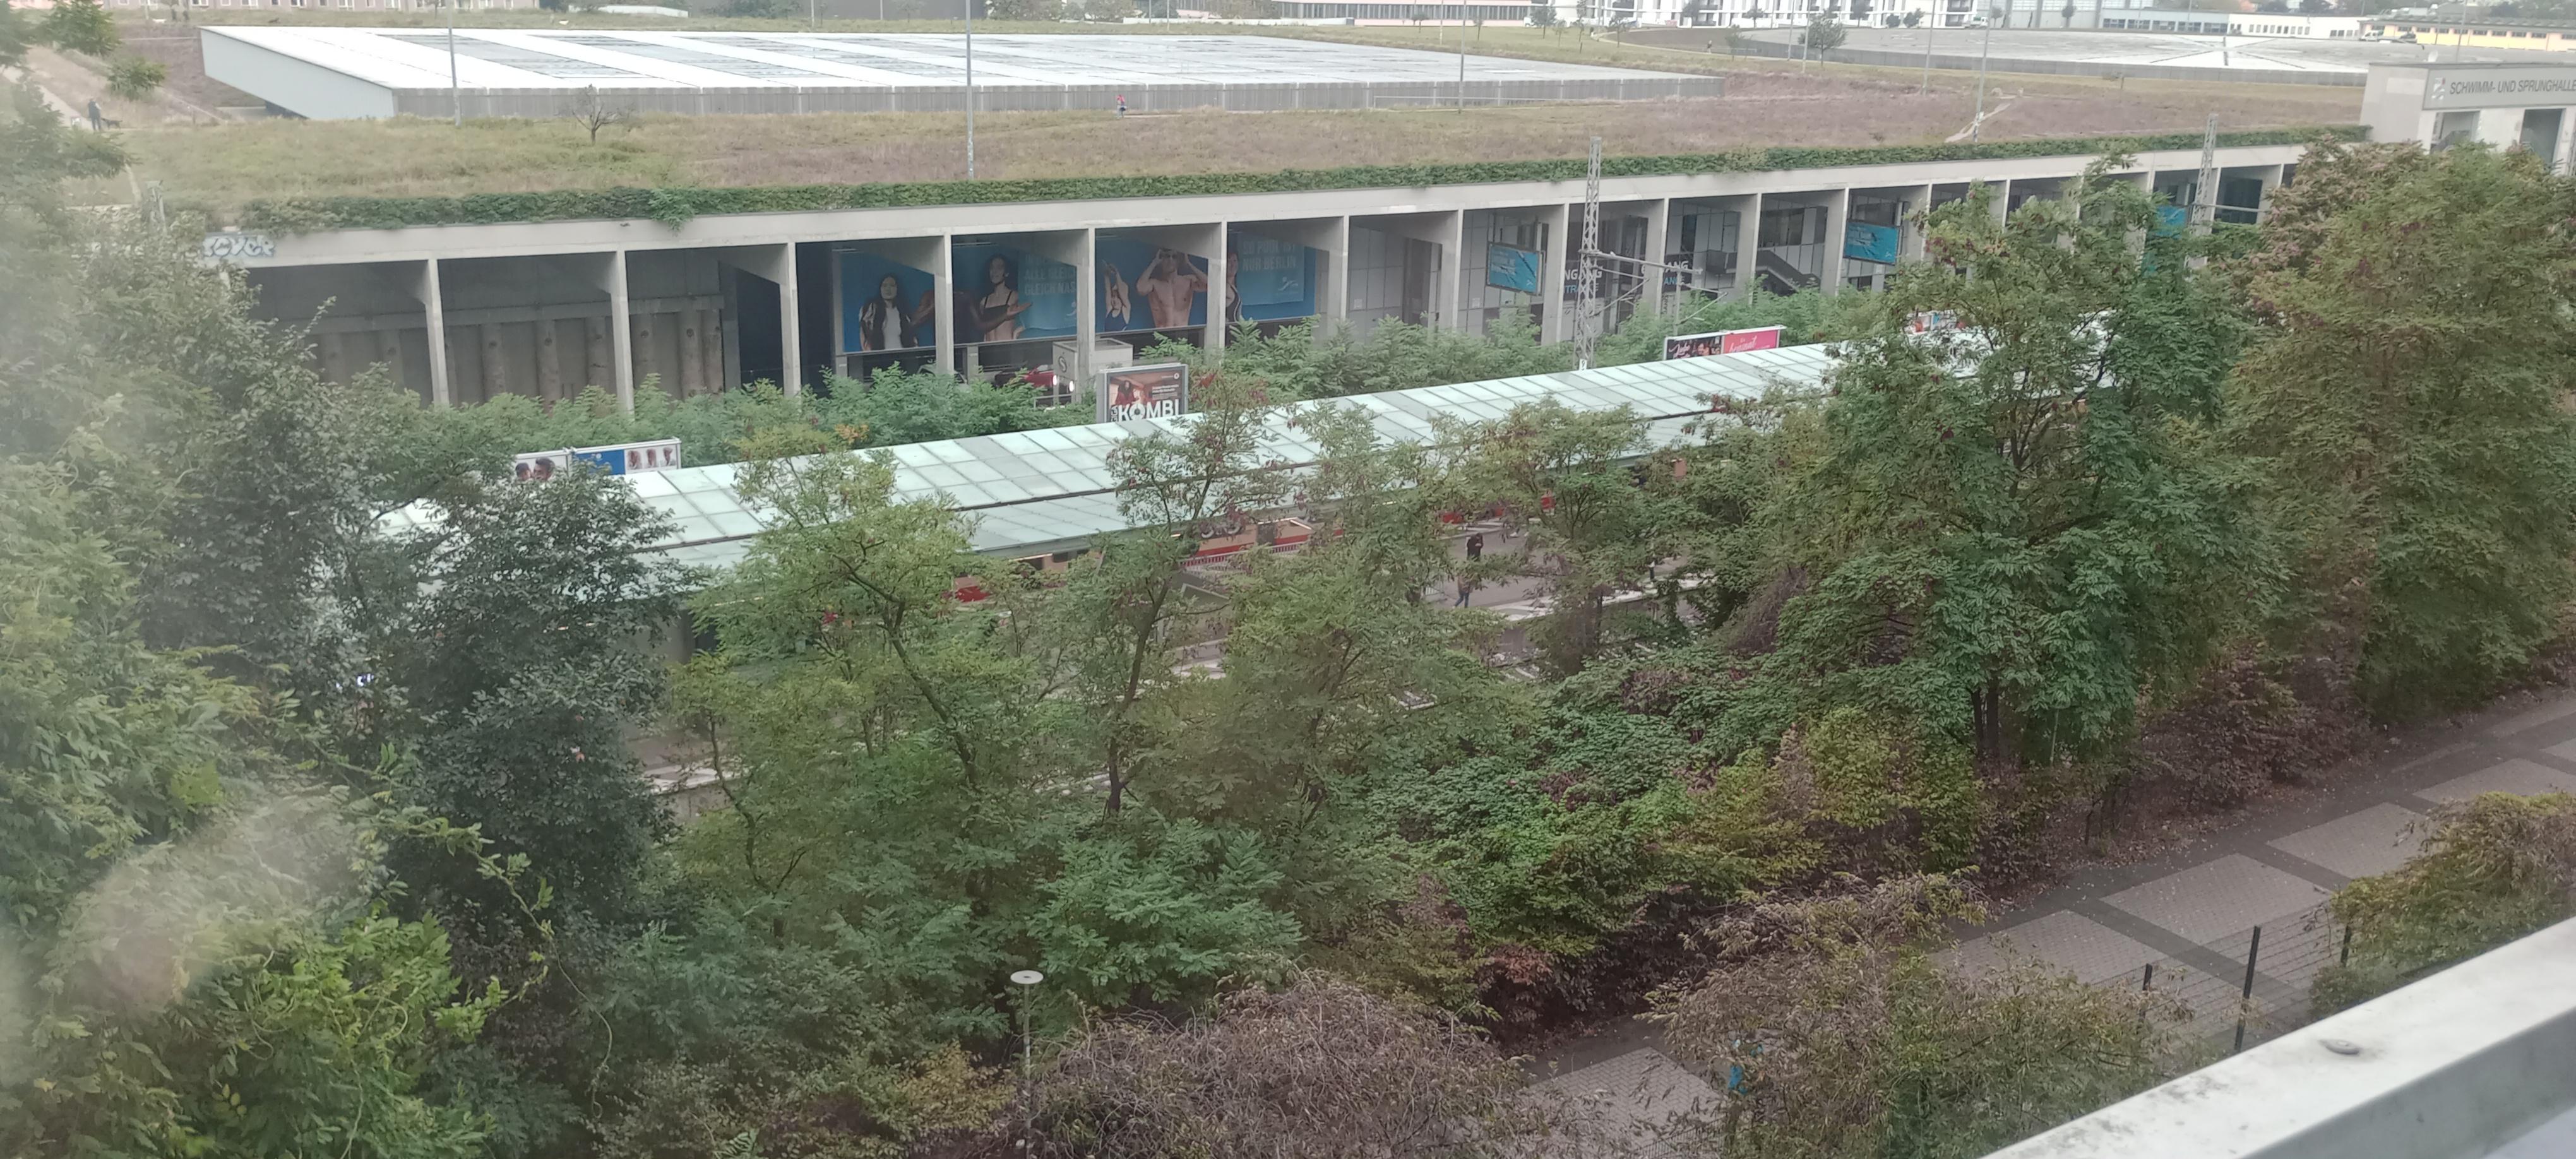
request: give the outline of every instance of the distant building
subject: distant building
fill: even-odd
[[[2471,21],[2430,16],[2394,16],[2365,19],[2363,35],[2394,39],[2409,36],[2428,46],[2541,51],[2565,51],[2576,46],[2576,23],[2482,19]]]

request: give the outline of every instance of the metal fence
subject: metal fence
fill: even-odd
[[[2349,959],[2351,927],[2335,922],[2322,906],[2304,913],[2237,932],[2203,944],[2192,958],[2167,957],[2147,964],[2138,971],[2096,984],[2108,988],[2122,987],[2149,992],[2177,1007],[2181,1014],[2172,1029],[2177,1044],[2194,1049],[2215,1048],[2228,1054],[2286,1033],[2313,1020],[2310,986],[2322,970]]]

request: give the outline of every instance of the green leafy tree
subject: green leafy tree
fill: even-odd
[[[13,279],[0,294],[0,392],[11,413],[0,431],[0,638],[0,889],[0,1033],[17,1045],[0,1060],[0,1149],[15,1154],[467,1156],[483,1137],[478,1114],[435,1093],[425,1079],[439,1055],[471,1041],[503,995],[460,982],[441,925],[389,913],[402,888],[384,869],[395,840],[435,849],[510,890],[517,871],[480,853],[476,836],[393,800],[380,768],[339,763],[290,701],[210,671],[213,653],[155,648],[146,634],[148,576],[173,554],[168,519],[192,499],[171,453],[225,422],[196,380],[252,372],[190,360],[242,357],[250,367],[286,365],[291,345],[261,346],[241,307],[178,256],[177,235],[60,212],[59,181],[113,168],[114,153],[76,144],[47,112],[21,99],[0,172],[0,263]],[[261,529],[235,524],[232,544],[248,552]]]
[[[2284,624],[2355,666],[2354,686],[2377,713],[2402,716],[2468,703],[2521,672],[2576,592],[2568,561],[2576,548],[2576,424],[2562,406],[2576,355],[2576,324],[2559,307],[2576,272],[2576,245],[2559,226],[2576,187],[2527,156],[2469,147],[2430,155],[2409,146],[2327,146],[2303,162],[2299,186],[2280,193],[2261,249],[2246,259],[2245,288],[2261,324],[2234,378],[2232,442],[2261,466],[2265,512],[2287,537],[2300,596],[2283,611]]]
[[[1804,36],[1804,43],[1811,54],[1820,56],[1842,46],[1846,41],[1848,32],[1837,13],[1831,10],[1818,12],[1810,18]]]
[[[41,32],[44,41],[56,47],[104,60],[113,55],[123,42],[113,19],[98,0],[59,0],[43,17]]]
[[[142,57],[128,55],[118,57],[112,62],[108,79],[108,91],[114,96],[133,101],[140,101],[148,98],[167,81],[167,69],[162,63]]]
[[[1800,715],[1828,705],[1853,705],[1967,741],[1987,769],[2100,753],[2129,734],[2140,697],[2183,686],[2227,630],[2227,605],[2259,591],[2259,559],[2199,429],[2213,416],[2235,329],[2222,302],[2154,241],[2147,261],[2129,242],[2153,222],[2152,204],[2097,163],[2064,201],[2035,201],[1999,225],[1984,190],[1931,216],[1931,264],[1898,281],[1876,334],[1849,347],[1825,413],[1822,447],[1789,497],[1784,539],[1807,574],[1806,590],[1787,605],[1758,687],[1728,723],[1733,743],[1760,745]],[[1930,339],[1905,334],[1905,313],[1954,310],[1962,328]]]

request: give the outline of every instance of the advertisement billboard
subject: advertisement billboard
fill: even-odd
[[[1306,246],[1253,234],[1237,232],[1229,235],[1226,322],[1294,320],[1316,315],[1315,251]]]
[[[1768,327],[1675,336],[1666,338],[1663,358],[1667,360],[1779,348],[1786,328],[1776,325]]]
[[[842,353],[871,353],[925,348],[935,344],[935,280],[932,273],[865,252],[842,251],[835,255],[840,292]]]
[[[987,243],[955,245],[951,255],[956,300],[957,340],[962,343],[1011,342],[1071,336],[1076,330],[1076,271],[1072,265],[1047,259],[1019,247]]]
[[[1900,242],[1900,230],[1895,226],[1861,222],[1847,222],[1844,252],[1846,257],[1893,265],[1898,261]]]
[[[1100,279],[1096,325],[1100,334],[1116,334],[1195,327],[1206,324],[1208,279],[1206,258],[1132,239],[1103,236],[1096,241],[1095,259]]]
[[[513,478],[520,481],[541,481],[553,478],[559,473],[584,468],[611,475],[625,475],[672,470],[682,466],[681,441],[678,437],[599,446],[524,453],[514,456]]]
[[[1486,286],[1536,295],[1541,275],[1541,258],[1539,252],[1497,243],[1488,243],[1486,254]]]
[[[1104,370],[1100,373],[1097,394],[1097,415],[1100,422],[1158,418],[1174,418],[1188,412],[1189,369],[1184,363],[1166,363]]]

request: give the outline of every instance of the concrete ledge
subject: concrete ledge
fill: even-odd
[[[1990,1159],[2454,1159],[2485,1156],[2576,1106],[2576,920],[2546,930],[1997,1153]],[[2327,1043],[2359,1048],[2342,1054]]]

